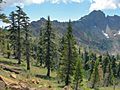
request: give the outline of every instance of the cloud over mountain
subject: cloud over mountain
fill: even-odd
[[[120,8],[120,0],[2,0],[6,2],[1,4],[0,5],[0,6],[4,7],[9,6],[14,6],[19,5],[23,7],[26,5],[37,4],[41,4],[47,2],[54,4],[65,3],[65,4],[70,3],[80,3],[86,1],[90,2],[90,7],[88,9],[90,10],[88,11],[99,10],[114,9],[112,10],[119,8]]]
[[[118,9],[116,8],[120,7],[120,0],[91,0],[91,5],[89,10],[91,11],[95,10],[99,10],[110,9]]]

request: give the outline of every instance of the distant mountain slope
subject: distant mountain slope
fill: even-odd
[[[97,49],[101,51],[110,51],[112,53],[119,53],[120,51],[120,16],[115,15],[113,16],[105,16],[105,15],[102,11],[98,10],[99,11],[94,11],[78,20],[72,22],[73,32],[78,41],[83,45],[89,46],[90,48]],[[52,21],[52,25],[55,30],[56,30],[62,35],[66,32],[67,24],[67,22],[59,22],[55,20],[56,21]],[[38,33],[41,27],[45,25],[45,21],[47,21],[43,18],[39,19],[41,20],[31,22],[31,27],[34,34],[34,35],[38,35]]]

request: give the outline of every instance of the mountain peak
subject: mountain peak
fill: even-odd
[[[95,10],[93,11],[89,14],[89,16],[93,16],[101,18],[99,17],[105,17],[104,11],[103,13],[101,10]]]
[[[45,21],[47,20],[43,17],[39,19],[41,20],[39,21]]]

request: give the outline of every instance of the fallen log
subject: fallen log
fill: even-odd
[[[13,72],[17,74],[20,74],[20,72],[13,69],[12,68],[4,67],[3,69],[7,71]]]
[[[16,74],[20,74],[20,71],[17,71],[17,69],[11,68],[7,66],[0,64],[0,67],[4,69],[2,70],[11,71],[9,72],[14,72]]]

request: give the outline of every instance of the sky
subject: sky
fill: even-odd
[[[43,17],[46,18],[47,18],[48,14],[51,18],[51,20],[65,21],[68,21],[70,18],[72,21],[80,19],[81,17],[90,13],[91,11],[96,10],[101,10],[107,15],[120,15],[120,0],[3,0],[6,2],[1,4],[0,5],[2,8],[2,12],[6,14],[7,16],[11,13],[9,12],[16,10],[16,7],[14,6],[18,5],[22,7],[23,9],[27,14],[30,18],[31,21],[35,21],[38,20]]]

